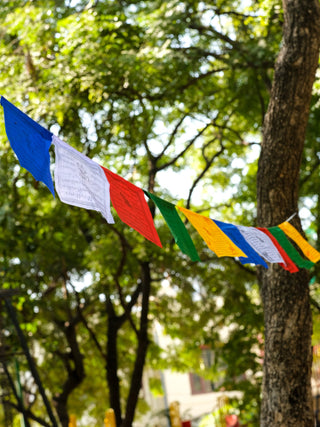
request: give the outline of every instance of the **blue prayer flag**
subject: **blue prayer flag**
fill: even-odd
[[[6,134],[9,140],[10,144],[16,155],[22,167],[29,171],[37,181],[42,181],[48,188],[54,196],[54,188],[52,178],[50,171],[50,157],[49,150],[51,143],[53,134],[34,121],[2,96],[1,102],[4,112]]]
[[[232,224],[222,222],[217,220],[213,220],[216,224],[233,242],[237,246],[248,256],[246,257],[239,257],[239,260],[242,264],[251,263],[264,266],[266,269],[268,266],[264,260],[260,256],[248,243],[244,238],[236,226]]]

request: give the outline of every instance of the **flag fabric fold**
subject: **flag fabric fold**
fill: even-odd
[[[189,256],[192,261],[200,261],[200,259],[192,240],[187,230],[176,209],[175,205],[164,200],[147,191],[144,191],[147,195],[155,204],[158,208],[166,222],[173,236],[175,241],[183,253]]]
[[[252,263],[257,265],[261,265],[266,268],[268,268],[268,266],[264,260],[260,256],[248,243],[235,225],[216,220],[213,220],[218,227],[232,240],[234,244],[240,248],[246,255],[246,257],[239,257],[239,261],[243,264]]]
[[[48,131],[12,104],[2,96],[1,103],[4,111],[5,125],[6,133],[11,146],[17,157],[21,166],[30,172],[36,180],[44,183],[54,196],[54,188],[52,178],[50,171],[50,157],[49,150],[52,140],[52,133]]]
[[[148,205],[145,198],[143,190],[116,174],[100,165],[110,184],[110,195],[112,204],[121,220],[129,226],[137,231],[146,238],[160,247],[162,247],[160,239],[155,228],[152,216]]]
[[[269,232],[273,235],[285,251],[287,254],[298,267],[302,268],[311,269],[314,264],[314,263],[308,260],[304,259],[289,241],[286,236],[284,232],[280,228],[276,226],[277,227],[268,227]]]
[[[315,263],[317,263],[320,259],[320,253],[308,243],[294,226],[293,226],[288,222],[283,222],[283,223],[279,225],[279,228],[291,239],[298,245],[306,257],[311,261]]]
[[[251,227],[238,225],[237,227],[250,246],[263,258],[270,263],[285,263],[277,248],[273,243],[269,236],[260,230],[254,227]]]
[[[299,271],[299,270],[295,264],[287,254],[280,244],[279,244],[277,240],[271,233],[267,228],[259,227],[258,228],[258,229],[266,234],[271,240],[279,252],[284,261],[284,263],[279,263],[280,266],[291,273],[295,273]]]
[[[56,160],[55,167],[55,183],[57,192],[61,201],[68,204],[75,206],[93,210],[100,212],[107,222],[113,224],[114,220],[111,213],[110,204],[110,188],[109,183],[99,164],[95,162],[58,138],[54,135],[52,139],[55,149]]]
[[[182,207],[177,207],[188,219],[195,228],[211,250],[216,253],[218,257],[226,256],[233,257],[237,257],[241,256],[246,257],[245,253],[233,243],[231,239],[215,224],[213,220],[209,218],[191,211],[187,209]]]

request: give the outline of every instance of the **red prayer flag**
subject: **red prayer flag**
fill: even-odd
[[[110,196],[112,204],[121,220],[129,226],[160,247],[162,247],[160,239],[155,228],[152,216],[148,205],[145,199],[143,190],[116,174],[101,166],[105,174],[110,185]]]
[[[274,245],[275,245],[282,257],[285,262],[285,264],[281,263],[279,263],[283,268],[291,273],[294,273],[299,271],[298,267],[295,264],[280,245],[274,236],[265,228],[256,227],[260,230],[266,234],[272,241]]]

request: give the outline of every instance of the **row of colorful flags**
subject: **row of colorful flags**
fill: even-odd
[[[4,113],[6,134],[21,166],[28,170],[36,180],[44,183],[54,196],[56,190],[62,202],[75,206],[99,211],[109,224],[114,224],[111,208],[112,204],[120,219],[155,244],[162,247],[145,195],[154,202],[165,220],[177,244],[183,253],[189,256],[192,261],[200,261],[199,256],[192,240],[178,212],[182,212],[204,240],[209,248],[219,257],[225,256],[238,258],[243,265],[249,263],[269,268],[267,263],[277,263],[293,274],[301,268],[309,269],[320,260],[320,253],[309,244],[298,231],[287,221],[275,227],[264,228],[235,225],[212,219],[166,201],[151,193],[143,190],[84,155],[41,126],[3,97],[0,98]],[[50,170],[50,158],[49,149],[52,143],[55,148],[55,167],[54,171],[55,187]],[[306,258],[301,256],[290,240],[294,241]]]

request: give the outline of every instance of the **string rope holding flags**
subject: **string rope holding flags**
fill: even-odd
[[[155,204],[168,226],[178,247],[194,262],[200,261],[200,257],[190,236],[179,214],[178,210],[187,218],[211,250],[219,257],[237,257],[242,264],[250,263],[268,268],[268,263],[277,263],[292,274],[303,268],[309,269],[320,260],[320,253],[307,242],[298,230],[289,223],[296,213],[277,226],[265,228],[236,225],[212,219],[171,203],[147,191],[143,190],[79,152],[40,125],[2,96],[0,102],[3,108],[5,128],[9,142],[19,161],[21,166],[31,173],[36,180],[44,183],[55,197],[55,188],[61,201],[74,206],[99,211],[109,224],[113,224],[114,220],[111,211],[111,203],[122,221],[158,246],[162,247],[145,195]],[[50,170],[50,159],[49,148],[53,144],[55,148],[55,162],[54,185]],[[290,239],[299,247],[305,258],[296,250]]]

